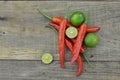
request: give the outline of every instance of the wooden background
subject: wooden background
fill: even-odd
[[[120,2],[101,2],[93,1],[91,2],[87,1],[83,2],[77,1],[1,1],[0,4],[0,80],[119,80],[120,78]],[[43,16],[39,15],[36,9],[38,8],[42,10],[44,12],[52,16],[56,15],[57,16],[64,17],[65,11],[67,6],[70,6],[68,5],[73,5],[73,6],[70,11],[71,14],[74,11],[79,10],[84,11],[86,15],[87,13],[87,5],[89,6],[91,10],[91,14],[90,19],[88,25],[91,27],[97,25],[101,27],[100,31],[96,33],[99,37],[99,44],[94,48],[86,48],[86,53],[89,58],[91,62],[95,67],[94,69],[90,68],[84,60],[84,67],[82,75],[80,77],[76,77],[75,75],[77,67],[77,64],[73,65],[70,65],[71,54],[69,50],[66,48],[66,69],[61,69],[59,66],[59,59],[57,45],[57,36],[54,31],[50,29],[45,27],[49,21],[45,18]],[[40,61],[41,55],[46,52],[50,52],[54,57],[54,62],[49,65],[45,65]]]

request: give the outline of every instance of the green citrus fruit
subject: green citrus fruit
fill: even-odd
[[[77,11],[75,12],[73,12],[70,18],[70,22],[75,26],[79,26],[78,27],[85,21],[85,16],[83,12]]]
[[[86,46],[89,47],[95,47],[98,43],[98,36],[94,33],[88,33],[85,38],[84,41]]]

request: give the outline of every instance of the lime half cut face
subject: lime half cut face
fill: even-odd
[[[70,27],[66,29],[66,36],[69,38],[75,38],[77,36],[78,32],[78,30],[74,27]]]
[[[53,60],[53,56],[49,53],[45,53],[42,55],[42,59],[41,59],[44,64],[50,64]]]

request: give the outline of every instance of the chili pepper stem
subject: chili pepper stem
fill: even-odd
[[[65,17],[66,21],[68,18],[69,13],[68,15],[68,13],[71,6],[68,6],[66,10]]]
[[[48,25],[44,26],[47,28],[50,28],[54,30],[57,35],[58,33],[58,31],[54,28],[52,27],[54,26]]]
[[[82,54],[82,55],[88,64],[91,68],[95,68],[94,67],[90,62],[85,53]]]
[[[54,17],[49,16],[46,14],[42,12],[38,9],[37,8],[38,13],[51,20],[52,22],[53,18]]]

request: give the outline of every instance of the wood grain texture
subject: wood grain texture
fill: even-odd
[[[0,1],[0,60],[0,80],[119,80],[120,78],[120,35],[119,37],[120,31],[120,2],[100,2],[92,1],[94,2],[66,1]],[[82,75],[80,77],[76,77],[75,75],[77,67],[77,64],[71,66],[69,62],[71,58],[70,52],[66,47],[66,62],[65,60],[66,69],[61,69],[59,63],[58,51],[57,46],[57,36],[54,31],[50,29],[45,27],[49,20],[45,19],[43,16],[39,15],[37,11],[35,10],[38,8],[52,16],[55,15],[62,17],[64,16],[65,10],[65,8],[69,5],[74,5],[71,9],[70,13],[77,10],[81,10],[87,13],[88,7],[87,9],[87,5],[89,6],[91,10],[91,14],[90,19],[88,25],[91,27],[95,25],[99,25],[102,29],[98,32],[96,33],[99,37],[100,38],[98,46],[94,48],[88,48],[86,49],[86,53],[92,63],[95,67],[94,69],[90,68],[84,61],[84,67]],[[44,52],[50,52],[54,56],[54,60],[52,64],[48,65],[44,65],[40,60],[41,56]]]
[[[69,62],[66,62],[66,69],[62,69],[59,67],[59,63],[58,61],[54,61],[53,63],[49,65],[45,65],[43,64],[39,61],[0,61],[0,80],[94,80],[92,79],[97,80],[119,80],[120,78],[120,62],[91,62],[95,65],[94,69],[90,68],[85,62],[84,65],[84,69],[82,75],[79,77],[77,77],[75,76],[77,65],[75,65],[71,66]]]
[[[52,16],[55,15],[62,17],[65,13],[65,8],[69,5],[73,5],[73,7],[70,12],[72,12],[76,10],[80,10],[85,12],[86,15],[87,13],[87,5],[89,6],[91,10],[91,14],[88,26],[93,26],[98,25],[102,28],[101,29],[97,34],[100,38],[98,46],[94,48],[87,49],[86,52],[90,58],[91,54],[95,56],[89,60],[96,61],[120,61],[120,53],[119,55],[120,49],[120,35],[119,37],[120,31],[120,22],[119,24],[120,18],[120,6],[119,8],[120,3],[118,2],[105,2],[107,3],[101,2],[102,3],[96,2],[83,2],[55,1],[15,1],[11,1],[3,2],[5,1],[1,2],[0,3],[0,52],[0,59],[9,59],[28,60],[40,60],[41,54],[45,52],[49,52],[53,54],[55,58],[55,60],[59,60],[58,54],[57,43],[57,35],[50,29],[45,27],[47,24],[49,20],[38,14],[37,10],[35,9],[40,8],[43,12],[47,13]],[[70,60],[70,53],[67,48],[66,50],[66,54],[67,60]]]
[[[119,2],[120,0],[73,0],[76,1],[97,1],[102,2],[100,1],[109,2]],[[36,1],[74,1],[72,0],[33,0]],[[16,1],[33,1],[31,0],[13,0]],[[0,0],[3,1],[10,1],[8,0]]]

